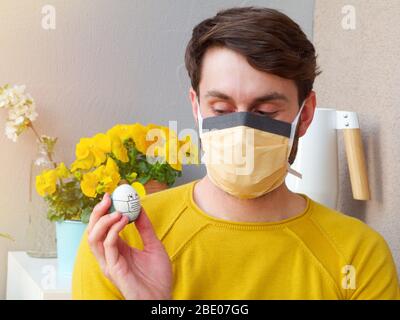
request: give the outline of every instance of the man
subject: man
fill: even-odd
[[[199,126],[200,135],[204,151],[218,156],[224,147],[222,141],[231,134],[236,137],[233,144],[241,148],[253,147],[250,170],[244,174],[238,172],[244,167],[234,163],[222,164],[206,159],[207,175],[203,179],[145,197],[142,201],[143,209],[136,223],[127,225],[127,218],[116,212],[110,215],[106,214],[111,202],[107,193],[94,210],[77,256],[73,280],[73,297],[79,299],[393,299],[399,298],[399,286],[395,266],[389,249],[383,238],[361,221],[325,207],[304,195],[290,192],[283,181],[295,157],[298,138],[305,134],[313,118],[316,104],[313,82],[318,73],[314,47],[296,23],[280,12],[265,8],[243,7],[221,11],[214,17],[205,20],[195,27],[186,51],[185,60],[192,86],[189,93],[194,117]],[[242,138],[249,128],[253,139]],[[206,131],[214,127],[218,130]]]

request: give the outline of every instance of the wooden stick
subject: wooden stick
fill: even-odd
[[[361,137],[361,132],[359,128],[355,129],[343,129],[345,146],[349,169],[351,184],[352,188],[353,198],[359,200],[370,200],[371,198],[368,177],[366,164],[364,150]]]

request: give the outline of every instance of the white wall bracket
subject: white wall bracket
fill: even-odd
[[[356,129],[360,128],[357,114],[356,112],[344,111],[337,111],[336,114],[336,129]]]

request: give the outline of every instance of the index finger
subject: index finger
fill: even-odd
[[[110,197],[108,193],[105,193],[101,202],[98,203],[94,208],[90,217],[87,229],[87,232],[90,233],[94,226],[98,221],[101,217],[107,213],[111,205],[111,201]]]

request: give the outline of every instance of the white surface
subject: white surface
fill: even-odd
[[[360,128],[357,114],[356,112],[342,111],[337,111],[337,129],[356,129]]]
[[[7,288],[6,300],[58,300],[71,299],[71,278],[64,277],[57,275],[57,259],[36,258],[32,258],[22,251],[13,251],[8,253]]]
[[[338,171],[338,148],[336,122],[336,109],[317,108],[312,122],[304,137],[299,140],[298,151],[295,162],[293,164],[292,168],[302,174],[302,180],[288,173],[286,180],[287,185],[290,190],[299,193],[304,193],[314,200],[334,209],[337,209],[339,172]]]

